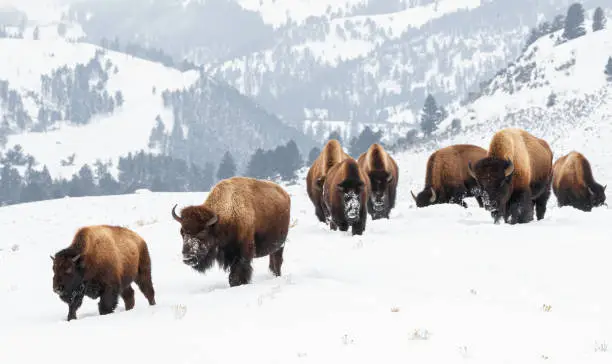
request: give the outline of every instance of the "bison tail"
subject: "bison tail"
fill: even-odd
[[[143,244],[139,259],[138,268],[138,275],[141,276],[150,276],[151,274],[151,260],[148,248],[146,244]]]

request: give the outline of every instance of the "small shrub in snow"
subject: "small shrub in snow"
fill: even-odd
[[[415,329],[410,337],[410,340],[428,340],[431,334],[430,333],[427,329]]]
[[[545,312],[550,312],[552,310],[552,306],[551,305],[543,304],[542,306],[542,310]]]
[[[178,304],[173,306],[173,310],[175,319],[182,319],[186,314],[187,310],[186,306],[181,304]]]
[[[595,352],[607,352],[608,350],[608,346],[606,342],[604,341],[603,343],[599,343],[595,342]]]
[[[19,250],[19,246],[18,244],[13,244],[15,245],[12,245],[11,249],[14,253],[15,252]]]
[[[354,344],[354,340],[346,334],[345,333],[342,337],[342,341],[344,345]]]
[[[399,307],[392,307],[391,310],[391,312],[395,312],[393,313],[399,312],[400,308],[399,310]]]

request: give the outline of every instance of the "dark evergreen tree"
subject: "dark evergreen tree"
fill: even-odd
[[[454,118],[451,123],[451,130],[454,132],[459,132],[461,129],[461,120],[457,118]]]
[[[222,158],[221,162],[219,165],[217,173],[217,179],[220,180],[230,178],[236,175],[236,165],[232,156],[230,152],[226,151]]]
[[[547,102],[547,107],[551,107],[555,105],[556,103],[556,94],[553,92],[551,92],[548,97]]]
[[[119,89],[115,94],[115,102],[118,107],[120,107],[123,105],[124,101],[123,95],[121,91]]]
[[[321,153],[321,148],[317,147],[313,147],[310,151],[308,155],[308,161],[307,159],[308,166],[311,166]]]
[[[358,158],[359,155],[367,151],[368,148],[374,143],[380,143],[382,136],[382,130],[377,131],[379,132],[374,133],[370,127],[366,126],[358,136],[351,139],[349,150],[349,154]]]
[[[605,14],[602,8],[601,7],[597,7],[595,11],[594,10],[592,29],[593,31],[597,31],[602,30],[606,27],[606,23],[607,19],[606,20]]]
[[[263,178],[268,177],[267,170],[267,157],[263,149],[257,148],[251,157],[247,165],[246,175],[250,177],[257,178]]]
[[[610,58],[609,56],[607,63],[605,67],[604,72],[608,77],[608,79],[612,79],[612,55]]]
[[[582,36],[586,34],[586,31],[584,27],[584,23],[585,19],[584,14],[584,9],[581,3],[573,3],[568,9],[564,28],[563,37],[569,40],[577,38]]]
[[[300,169],[303,165],[303,161],[296,143],[291,139],[282,149],[282,161],[279,165],[279,173],[281,178],[287,181],[295,179],[295,172]]]
[[[159,147],[162,153],[166,152],[165,151],[165,127],[160,116],[158,114],[155,120],[156,120],[156,124],[151,131],[149,139],[148,147],[152,149]]]
[[[0,204],[5,205],[11,204],[15,204],[20,202],[21,192],[23,185],[22,178],[17,169],[13,167],[9,164],[4,164],[0,173]]]
[[[78,174],[74,175],[70,183],[69,191],[69,195],[74,197],[89,196],[97,194],[97,189],[94,180],[93,172],[89,166],[85,163],[79,170]]]
[[[438,107],[437,103],[434,97],[429,93],[425,100],[424,106],[422,110],[420,123],[421,129],[426,136],[428,136],[438,129],[438,126],[445,116],[446,112],[443,108]]]
[[[328,140],[336,139],[337,140],[342,144],[342,138],[338,130],[333,130],[330,134],[327,139]]]

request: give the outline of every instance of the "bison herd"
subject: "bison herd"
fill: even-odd
[[[487,150],[474,145],[458,144],[439,149],[427,159],[425,183],[422,192],[411,194],[418,208],[435,204],[450,203],[468,207],[463,198],[475,196],[479,206],[489,211],[496,225],[503,218],[507,224],[527,223],[533,220],[534,208],[537,220],[543,220],[552,189],[560,206],[571,206],[584,211],[606,204],[605,187],[595,181],[588,160],[580,153],[573,151],[561,157],[553,164],[553,154],[547,142],[521,129],[507,128],[494,134]],[[250,283],[252,273],[252,259],[269,255],[269,270],[280,277],[284,247],[290,227],[291,197],[281,186],[273,182],[245,177],[233,177],[219,182],[211,189],[203,204],[184,207],[178,214],[174,205],[170,214],[180,225],[183,263],[204,274],[215,262],[224,270],[229,272],[229,283],[231,287]],[[104,315],[114,311],[121,295],[127,311],[134,307],[134,291],[130,284],[135,283],[151,305],[155,305],[155,293],[151,277],[151,260],[144,238],[124,227],[98,225],[83,227],[77,231],[70,246],[51,256],[53,263],[53,290],[68,306],[68,320],[76,319],[76,312],[85,296],[95,299],[99,298],[99,314]],[[391,210],[395,207],[399,174],[397,163],[381,145],[373,144],[356,160],[345,152],[337,140],[329,140],[313,163],[306,177],[306,189],[318,221],[327,223],[331,230],[351,231],[351,235],[361,235],[365,230],[368,213],[372,220],[388,218]]]

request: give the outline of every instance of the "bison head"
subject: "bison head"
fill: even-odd
[[[496,221],[505,213],[505,205],[510,197],[511,191],[512,180],[514,173],[514,165],[512,161],[500,159],[492,157],[488,157],[478,161],[474,166],[468,161],[468,173],[475,179],[478,186],[476,194],[482,197],[485,209],[493,213]]]
[[[358,220],[362,212],[362,198],[366,187],[364,182],[360,180],[356,181],[348,179],[343,182],[336,185],[337,191],[339,194],[340,202],[343,207],[344,217],[349,224],[351,224]]]
[[[418,208],[429,206],[435,202],[437,198],[437,195],[433,187],[426,187],[425,189],[420,192],[415,196],[413,192],[411,190],[411,194]]]
[[[370,191],[371,189],[370,199],[373,207],[376,212],[381,212],[385,207],[386,201],[388,200],[389,194],[388,194],[391,182],[393,181],[393,174],[389,173],[385,171],[374,171],[369,174],[370,184]]]
[[[590,202],[593,207],[598,207],[606,204],[606,199],[605,190],[607,186],[608,185],[602,186],[598,183],[594,183],[591,187],[587,187],[587,189],[589,193]]]
[[[78,291],[83,289],[84,274],[85,272],[83,258],[77,251],[72,248],[67,248],[57,253],[55,256],[51,256],[53,263],[53,290],[65,303],[71,303]]]
[[[211,266],[217,251],[217,242],[216,227],[218,223],[218,217],[216,213],[210,209],[204,206],[191,206],[184,208],[181,212],[181,217],[175,213],[176,205],[172,209],[172,217],[181,224],[180,233],[183,240],[182,254],[184,263],[199,271],[203,271],[207,269]]]

